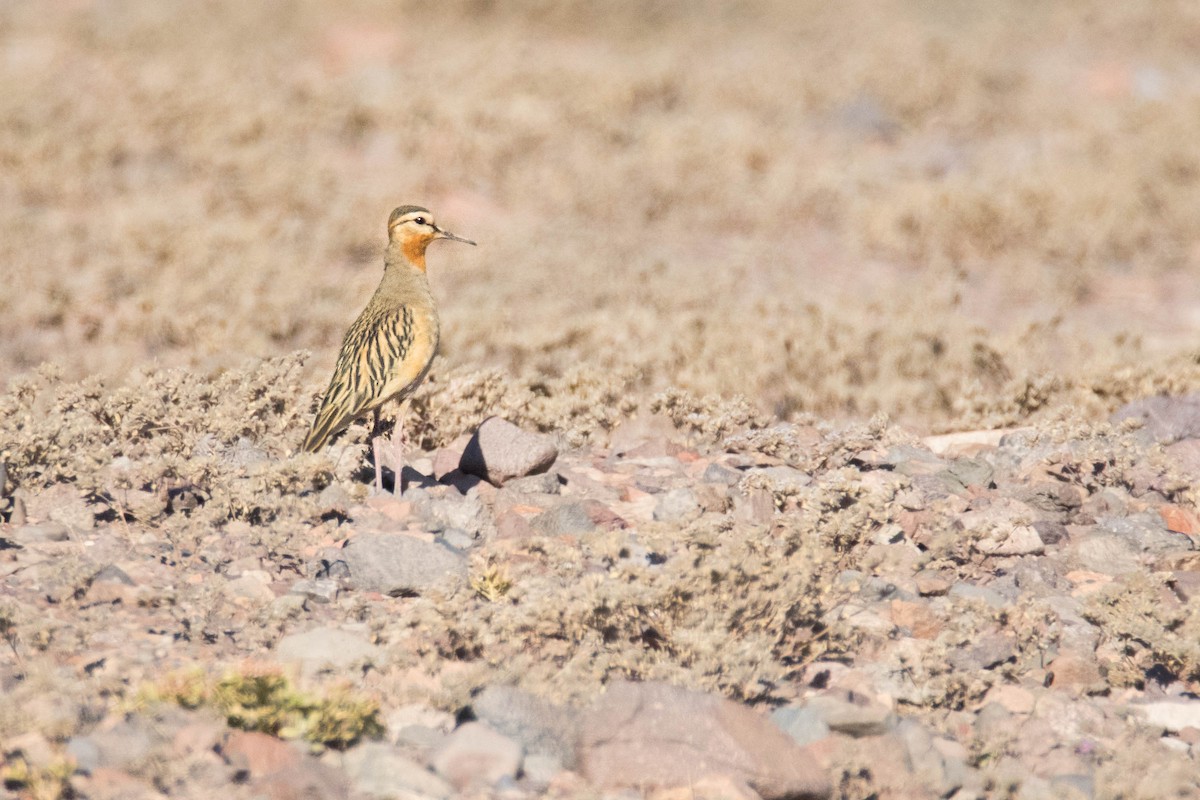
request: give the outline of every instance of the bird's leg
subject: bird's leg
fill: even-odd
[[[407,402],[400,405],[391,437],[390,446],[391,456],[394,463],[393,467],[395,475],[394,494],[398,496],[402,495],[403,491],[402,475],[407,447],[406,437],[404,431],[404,423],[408,406]]]
[[[373,413],[373,422],[371,434],[375,474],[375,487],[377,493],[382,494],[383,490],[382,477],[382,448],[381,437],[378,432],[380,411],[377,408]]]

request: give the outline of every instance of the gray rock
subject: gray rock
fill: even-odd
[[[890,468],[897,473],[911,477],[922,475],[932,475],[941,472],[947,468],[947,461],[924,447],[905,444],[893,446],[883,455],[873,460],[873,466]]]
[[[949,797],[967,781],[968,768],[964,760],[944,755],[935,744],[933,736],[917,720],[905,719],[898,724],[895,734],[904,750],[907,764],[920,781],[935,791],[932,796]]]
[[[527,479],[519,479],[497,490],[492,505],[497,514],[503,514],[519,506],[538,508],[545,510],[553,508],[563,503],[564,499],[559,495],[528,491],[514,488],[514,484]]]
[[[1012,639],[1001,634],[990,634],[981,636],[968,646],[962,649],[956,649],[947,654],[947,661],[958,670],[965,671],[990,670],[1014,658],[1016,654],[1016,646]]]
[[[742,477],[742,473],[719,463],[712,463],[706,469],[702,477],[703,482],[727,486],[734,486],[738,484]]]
[[[856,737],[882,735],[895,726],[897,717],[885,706],[858,704],[842,698],[830,695],[819,695],[806,700],[804,707],[811,711],[834,732]]]
[[[531,494],[559,495],[561,491],[561,483],[559,473],[553,471],[514,479],[505,484],[505,489]]]
[[[407,725],[395,732],[394,740],[396,745],[401,745],[420,754],[427,754],[441,745],[448,736],[447,732],[425,725]]]
[[[73,737],[68,743],[66,751],[76,757],[80,768],[90,772],[100,767],[121,768],[141,765],[150,757],[158,742],[151,734],[151,720],[133,716],[106,729],[96,731],[84,737]]]
[[[324,513],[335,513],[344,515],[353,503],[352,499],[346,489],[339,483],[331,483],[318,494],[317,501],[320,510]]]
[[[915,595],[901,586],[883,578],[868,575],[856,570],[844,570],[835,577],[838,584],[856,593],[859,597],[874,602],[886,600],[902,600],[911,601],[916,599]]]
[[[304,579],[294,582],[289,593],[302,596],[309,600],[326,605],[336,600],[339,592],[339,585],[335,580],[325,579]]]
[[[451,796],[455,790],[450,784],[392,746],[381,742],[368,742],[359,745],[348,751],[343,758],[343,767],[355,790],[371,798],[382,800],[414,795],[442,800]]]
[[[37,524],[27,524],[16,528],[6,538],[15,543],[22,546],[28,546],[45,543],[69,541],[69,528],[65,524],[58,522],[44,522]]]
[[[92,583],[117,583],[126,586],[133,586],[136,584],[125,571],[115,565],[110,564],[102,568],[93,575],[92,579]]]
[[[1058,623],[1061,627],[1060,640],[1062,646],[1069,649],[1076,649],[1082,652],[1093,652],[1099,643],[1101,636],[1100,629],[1083,617],[1081,600],[1065,595],[1051,595],[1043,601],[1048,609],[1058,617]]]
[[[348,581],[350,577],[350,568],[346,561],[340,557],[341,551],[337,550],[335,555],[331,554],[329,558],[314,562],[312,573],[315,579],[321,580],[325,579],[343,582]]]
[[[721,697],[659,683],[612,683],[593,709],[582,716],[580,742],[580,772],[601,789],[636,789],[641,792],[656,787],[688,787],[700,775],[719,773],[746,783],[765,799],[788,798],[795,800],[827,798],[831,790],[827,776],[815,759],[767,719],[748,708]]]
[[[512,479],[546,471],[554,462],[558,454],[553,438],[547,435],[526,432],[509,422],[498,417],[492,417],[482,423],[464,450],[460,465],[464,472],[478,476],[497,486],[502,485]]]
[[[86,774],[101,766],[102,760],[100,748],[91,736],[76,736],[68,740],[65,749],[66,754],[74,760],[77,770]]]
[[[1014,496],[1031,508],[1044,512],[1055,514],[1071,513],[1082,506],[1084,496],[1078,487],[1057,481],[1046,481],[1042,480],[1021,486],[1014,487]]]
[[[1128,403],[1112,414],[1110,421],[1116,423],[1129,419],[1140,419],[1144,424],[1133,436],[1144,445],[1156,442],[1168,444],[1184,439],[1200,438],[1200,395],[1193,394],[1177,397],[1157,396],[1144,398]]]
[[[565,502],[538,515],[530,521],[532,528],[539,533],[546,536],[577,535],[590,532],[596,529],[596,524],[582,501]]]
[[[987,487],[992,481],[994,474],[994,467],[982,458],[959,458],[952,461],[946,471],[957,483],[964,487],[977,486]]]
[[[502,781],[515,779],[521,765],[522,755],[521,746],[515,741],[478,722],[468,722],[454,731],[432,755],[431,764],[436,771],[460,791],[470,788],[485,788],[494,786]]]
[[[653,511],[653,519],[657,521],[679,523],[689,522],[697,518],[701,511],[694,492],[689,488],[684,487],[670,490],[662,495]]]
[[[547,787],[558,775],[564,771],[564,765],[554,756],[541,753],[534,753],[526,756],[523,762],[522,771],[524,778],[536,788],[541,789]]]
[[[1086,499],[1080,507],[1080,511],[1093,518],[1110,517],[1121,517],[1127,515],[1130,498],[1127,492],[1122,489],[1108,487],[1097,492]]]
[[[313,670],[328,666],[340,669],[363,663],[379,663],[383,653],[377,646],[370,643],[363,634],[330,627],[320,627],[301,633],[292,634],[281,639],[275,647],[275,657],[281,661],[301,662],[306,669]]]
[[[1052,789],[1056,792],[1054,800],[1092,800],[1095,796],[1095,780],[1093,776],[1080,774],[1065,774],[1053,776],[1050,781]]]
[[[486,511],[478,498],[451,493],[440,496],[427,496],[414,505],[414,510],[420,515],[428,530],[435,533],[455,528],[466,532],[473,538],[478,537],[490,520]]]
[[[993,580],[993,586],[1009,585],[1022,597],[1042,597],[1056,593],[1068,583],[1061,576],[1056,564],[1047,559],[1024,558],[1015,560],[1010,572],[1004,576]]]
[[[47,488],[29,497],[27,503],[27,511],[29,516],[39,520],[60,523],[75,531],[91,530],[95,525],[95,515],[84,498],[83,493],[72,484],[60,483]]]
[[[1014,602],[1000,592],[991,588],[963,582],[958,582],[951,587],[948,593],[950,598],[979,600],[996,609],[1008,608]]]
[[[783,730],[799,745],[805,745],[824,738],[830,734],[831,730],[817,710],[800,705],[791,705],[774,710],[770,716],[771,720]]]
[[[811,485],[812,477],[808,474],[795,468],[786,466],[769,466],[746,470],[744,474],[745,478],[759,478],[765,480],[766,484],[776,492],[787,493],[794,493],[807,486]]]
[[[574,768],[576,764],[576,744],[578,733],[577,715],[570,709],[556,705],[525,691],[510,686],[488,686],[471,704],[477,719],[500,733],[518,742],[527,754],[547,754],[553,756],[561,767]]]
[[[1132,545],[1124,537],[1096,532],[1081,538],[1068,548],[1068,559],[1082,569],[1114,576],[1136,572],[1141,569],[1141,563]]]
[[[1032,525],[1043,542],[1048,545],[1054,545],[1067,538],[1067,531],[1064,525],[1055,521],[1043,519],[1033,521]]]
[[[467,561],[462,555],[437,542],[429,542],[403,534],[378,534],[366,533],[351,538],[342,550],[344,560],[349,568],[348,584],[357,590],[379,592],[393,597],[413,595],[434,587],[451,587],[466,579]]]
[[[1131,710],[1141,715],[1148,726],[1176,733],[1187,727],[1200,729],[1200,701],[1195,700],[1171,701],[1166,700],[1130,706]]]
[[[474,546],[476,542],[476,537],[466,531],[456,528],[450,528],[441,532],[440,541],[447,546],[457,551],[464,551]]]
[[[1169,531],[1161,516],[1156,512],[1144,512],[1124,517],[1103,518],[1097,521],[1098,530],[1121,537],[1133,547],[1135,552],[1153,555],[1160,555],[1177,551],[1181,543],[1181,536]]]

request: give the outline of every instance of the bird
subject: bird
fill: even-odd
[[[402,403],[417,389],[428,373],[440,341],[440,320],[426,272],[426,248],[440,238],[473,245],[477,243],[440,228],[430,210],[416,205],[403,205],[393,210],[387,222],[388,244],[385,253],[383,277],[375,293],[345,335],[331,379],[303,445],[304,452],[319,452],[334,436],[365,415],[373,415],[372,443],[375,466],[375,488],[382,493],[381,437],[378,433],[380,409],[392,399]],[[392,435],[392,454],[396,461],[394,489],[398,495],[402,490],[400,475],[403,463],[403,411],[398,415]]]

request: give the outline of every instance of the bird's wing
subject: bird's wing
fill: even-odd
[[[315,452],[325,445],[331,437],[345,428],[356,418],[379,407],[394,396],[402,394],[423,377],[432,359],[436,341],[431,346],[416,334],[414,315],[411,309],[406,306],[377,312],[367,309],[351,327],[343,342],[331,382],[304,445],[305,450]]]

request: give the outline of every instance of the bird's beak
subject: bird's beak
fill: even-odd
[[[459,236],[448,231],[435,227],[437,238],[442,238],[460,242],[475,246],[476,242]]]

